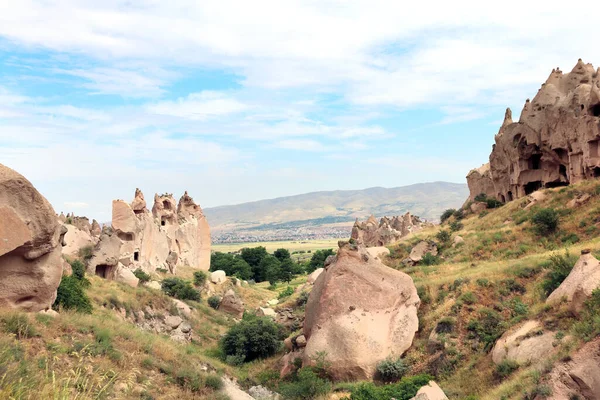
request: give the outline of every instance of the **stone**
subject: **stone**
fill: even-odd
[[[437,246],[434,242],[428,241],[421,241],[412,249],[408,259],[415,264],[421,261],[424,255],[428,253],[436,257],[438,253]]]
[[[102,230],[98,222],[94,219],[93,220],[91,226],[90,233],[92,237],[98,237],[101,235],[102,231]]]
[[[511,110],[507,109],[489,158],[489,165],[470,172],[467,176],[471,200],[480,193],[504,202],[524,197],[542,188],[550,188],[564,186],[600,176],[600,75],[591,64],[585,64],[580,59],[570,73],[564,73],[558,69],[553,70],[534,98],[526,101],[518,121],[513,123]]]
[[[352,230],[351,237],[358,244],[368,247],[381,247],[396,242],[403,237],[413,232],[420,230],[426,224],[421,221],[419,217],[413,216],[409,213],[399,216],[395,216],[391,218],[385,217],[381,218],[379,223],[372,214],[365,222],[360,222],[356,220]]]
[[[381,260],[386,256],[390,255],[390,251],[387,247],[383,247],[379,246],[381,247],[370,247],[366,249],[367,253],[372,257]]]
[[[448,400],[448,398],[440,387],[434,381],[430,381],[427,385],[420,388],[415,396],[410,400]]]
[[[452,247],[455,247],[464,243],[464,238],[461,236],[456,236],[453,241]]]
[[[161,290],[161,283],[160,283],[157,281],[150,281],[144,284],[144,285],[149,288],[151,288],[157,290]]]
[[[581,255],[579,259],[567,277],[558,288],[552,292],[546,301],[547,304],[555,304],[560,302],[565,299],[573,312],[578,313],[583,309],[584,302],[589,298],[594,290],[600,287],[600,262],[592,254],[586,253]]]
[[[217,270],[217,271],[212,272],[210,276],[210,281],[215,284],[221,284],[225,282],[226,282],[226,275],[225,271],[221,270]]]
[[[297,346],[301,348],[305,347],[307,343],[306,339],[304,335],[299,335],[301,336],[296,337],[295,341]]]
[[[134,196],[134,199],[131,204],[131,208],[135,214],[140,214],[148,211],[146,207],[146,202],[144,196],[142,192],[139,188],[136,188]]]
[[[568,208],[576,208],[588,202],[591,198],[590,194],[586,193],[584,193],[577,196],[568,202],[567,205]]]
[[[264,387],[259,385],[260,386],[253,386],[248,389],[248,393],[253,399],[258,400],[280,400],[280,395],[273,392]]]
[[[366,250],[341,241],[336,262],[329,266],[315,284],[305,308],[305,318],[303,332],[307,342],[303,357],[304,365],[310,365],[318,353],[323,351],[327,352],[327,361],[331,363],[330,373],[335,380],[351,380],[372,379],[377,364],[388,357],[400,357],[411,345],[418,327],[417,309],[420,303],[414,283],[407,274],[387,267],[374,258],[365,258]]]
[[[171,315],[166,317],[164,323],[172,329],[176,329],[177,328],[181,325],[183,321],[181,317],[177,316],[173,316]]]
[[[34,312],[50,308],[56,297],[56,291],[63,273],[62,245],[64,233],[55,212],[50,204],[27,179],[12,169],[0,164],[0,308],[10,308]]]
[[[244,306],[241,300],[231,288],[224,295],[218,308],[218,310],[223,311],[236,317],[237,318],[242,318],[244,311]]]
[[[324,270],[324,268],[319,268],[317,269],[308,275],[307,282],[307,283],[311,284],[315,284],[314,283]]]
[[[303,356],[303,351],[295,351],[288,353],[281,358],[279,363],[280,365],[280,377],[283,378],[287,376],[295,370],[295,360],[298,359],[302,360]]]
[[[289,337],[284,340],[284,346],[288,351],[292,351],[294,346],[294,345],[291,338]]]
[[[191,332],[192,328],[190,324],[187,322],[183,322],[179,327],[179,328],[183,333],[187,333]]]
[[[548,331],[544,331],[542,324],[538,321],[526,321],[526,322],[504,333],[500,339],[496,342],[492,351],[492,359],[495,364],[499,364],[506,360],[518,363],[520,365],[542,361],[548,357],[555,349],[553,345],[555,338],[555,332]]]
[[[271,306],[275,306],[275,305],[279,304],[279,300],[277,299],[272,299],[268,301],[267,300],[267,304]]]
[[[133,274],[133,271],[128,268],[124,267],[120,262],[117,267],[116,272],[114,279],[115,281],[123,283],[128,285],[132,287],[137,287],[139,283],[139,279]]]
[[[191,315],[191,308],[187,304],[180,300],[176,299],[172,299],[172,301],[175,306],[181,314],[182,314],[186,317],[190,317]]]
[[[272,317],[274,318],[277,314],[272,308],[266,307],[268,308],[259,307],[258,312],[257,310],[257,315],[262,316]]]
[[[470,211],[474,214],[478,214],[482,212],[483,211],[487,210],[487,203],[474,201],[470,206]]]
[[[39,311],[40,314],[47,315],[54,318],[55,317],[59,315],[60,314],[56,311],[50,308],[48,309]]]
[[[79,250],[85,247],[92,247],[96,244],[96,240],[93,239],[90,233],[82,230],[73,225],[67,225],[66,227],[67,231],[64,236],[64,243],[62,249],[62,254],[67,256],[74,257],[78,256]]]

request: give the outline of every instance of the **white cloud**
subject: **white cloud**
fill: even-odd
[[[163,101],[147,107],[149,112],[156,114],[185,118],[193,120],[204,120],[213,117],[217,117],[232,114],[239,113],[250,108],[249,106],[233,98],[229,97],[223,93],[212,91],[205,91],[198,93],[193,93],[184,98],[180,98],[175,101]]]
[[[293,150],[306,151],[319,152],[326,151],[326,148],[324,144],[319,142],[320,141],[305,139],[292,139],[288,140],[284,140],[276,142],[273,146],[280,148]]]

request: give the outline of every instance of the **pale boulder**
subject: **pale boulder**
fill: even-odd
[[[534,363],[545,359],[556,349],[553,345],[555,338],[555,332],[544,331],[542,324],[537,321],[527,321],[521,325],[506,332],[496,343],[492,351],[492,359],[495,364],[499,364],[506,360],[514,362],[523,365],[530,363]]]
[[[128,285],[132,287],[137,287],[139,283],[139,279],[135,276],[131,270],[125,267],[119,263],[117,267],[116,272],[114,279],[115,281],[123,283]]]
[[[174,316],[170,315],[165,318],[165,324],[171,328],[172,329],[176,329],[180,326],[183,321],[181,317],[177,316]]]
[[[367,253],[372,257],[376,259],[382,260],[384,257],[390,255],[390,250],[386,247],[380,246],[378,247],[370,247],[366,249]]]
[[[210,281],[213,283],[218,285],[223,283],[226,282],[226,275],[225,271],[219,270],[212,272],[210,276]]]
[[[452,247],[455,247],[460,245],[464,243],[464,238],[461,236],[456,236],[453,241]]]
[[[388,357],[400,357],[411,345],[418,326],[417,309],[420,303],[414,283],[409,276],[399,271],[387,267],[371,257],[363,249],[341,242],[336,262],[332,263],[315,284],[306,306],[304,332],[307,342],[303,357],[304,363],[309,365],[319,352],[327,352],[327,361],[331,363],[330,373],[337,380],[371,379],[374,375],[377,363]]]
[[[571,310],[578,313],[582,310],[584,302],[589,298],[594,290],[600,287],[600,262],[585,249],[570,273],[557,289],[552,292],[546,301],[547,304],[555,304],[565,299],[570,305]]]
[[[265,316],[274,318],[278,315],[277,314],[272,308],[266,307],[268,308],[259,307],[257,314],[259,316]]]
[[[66,225],[67,231],[64,237],[64,244],[62,248],[62,252],[64,255],[73,257],[78,255],[80,249],[90,246],[94,246],[97,240],[93,240],[92,236],[88,233],[80,229],[73,225]]]
[[[172,299],[173,303],[180,313],[187,317],[190,317],[191,313],[191,309],[187,304],[180,300],[176,299]]]
[[[113,200],[112,207],[112,226],[114,230],[125,235],[129,235],[133,236],[139,230],[138,221],[130,205],[126,202],[122,200]],[[122,239],[126,239],[123,236]]]
[[[161,290],[161,283],[160,283],[157,281],[150,281],[146,283],[145,284],[146,287],[151,288],[157,290]]]
[[[410,400],[448,400],[448,398],[440,387],[434,381],[430,381],[427,385],[420,388],[415,396]]]
[[[243,303],[239,297],[235,293],[231,288],[225,294],[219,305],[218,309],[234,316],[237,318],[242,318],[244,311],[244,307]]]
[[[481,213],[483,211],[487,210],[487,203],[481,202],[474,202],[470,205],[470,209],[472,213],[477,214]]]
[[[591,195],[587,193],[584,193],[577,196],[568,202],[567,205],[568,208],[576,208],[586,203],[591,199]]]
[[[437,246],[434,242],[428,241],[421,241],[412,249],[408,259],[413,263],[417,264],[416,263],[420,262],[425,254],[429,253],[435,257],[438,253]]]
[[[307,283],[312,284],[314,284],[317,279],[321,274],[324,270],[324,268],[319,268],[317,269],[308,275],[307,282]]]
[[[37,311],[48,309],[56,299],[56,290],[61,280],[63,269],[63,260],[61,256],[62,231],[55,212],[50,204],[33,186],[26,178],[0,163],[0,308],[13,308],[28,311]]]

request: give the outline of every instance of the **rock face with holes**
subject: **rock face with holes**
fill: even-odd
[[[29,311],[38,311],[49,308],[56,298],[56,291],[61,279],[63,268],[63,262],[61,255],[64,232],[51,205],[33,186],[27,179],[12,169],[0,164],[0,308],[11,308]]]
[[[534,98],[526,101],[518,122],[513,122],[511,110],[507,109],[503,123],[495,139],[495,143],[489,158],[489,165],[470,172],[467,177],[472,201],[480,192],[504,202],[523,197],[538,189],[561,186],[600,176],[600,69],[596,70],[592,65],[579,60],[570,73],[564,73],[558,68],[553,70]]]
[[[351,237],[359,244],[369,247],[378,247],[387,245],[396,241],[412,232],[420,230],[424,224],[417,216],[414,216],[407,212],[407,213],[401,216],[395,216],[391,218],[385,217],[381,218],[378,223],[374,216],[370,216],[365,222],[359,222],[357,218],[352,230]]]
[[[388,357],[399,357],[410,347],[418,327],[417,310],[420,304],[416,288],[411,278],[404,273],[387,267],[371,256],[362,248],[341,241],[335,262],[326,267],[315,283],[306,305],[305,318],[303,331],[306,341],[303,359],[305,365],[311,363],[320,352],[327,352],[326,360],[331,363],[330,373],[337,380],[371,379],[374,375],[377,363]]]
[[[120,269],[119,265],[132,271],[139,268],[147,272],[152,272],[159,268],[175,271],[178,266],[184,265],[203,270],[208,270],[210,263],[210,229],[201,209],[186,192],[177,203],[171,194],[155,195],[151,213],[147,208],[143,193],[137,188],[132,204],[122,200],[114,200],[112,206],[112,228],[103,233],[88,266],[89,272],[111,279],[118,277],[128,277],[122,280],[131,285],[133,281],[128,273]]]

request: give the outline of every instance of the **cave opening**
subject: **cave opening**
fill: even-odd
[[[513,201],[513,195],[512,191],[508,191],[507,193],[508,201]]]
[[[165,226],[166,224],[166,219],[162,218],[164,219],[161,219],[161,226]]]
[[[559,167],[559,174],[567,183],[568,185],[569,181],[567,175],[567,170],[566,166],[561,164]]]
[[[171,209],[171,205],[169,201],[165,200],[164,199],[163,204],[164,209],[170,210]]]
[[[134,261],[139,261],[139,251],[135,251],[134,254]]]
[[[542,155],[538,153],[539,154],[532,154],[531,158],[530,159],[530,169],[537,170],[539,170],[541,167],[541,159]]]
[[[600,167],[595,167],[593,170],[593,176],[597,178],[598,177],[600,177]]]
[[[109,278],[113,268],[113,266],[108,265],[104,264],[100,264],[95,267],[95,275],[105,279]]]
[[[503,203],[507,202],[506,201],[506,199],[504,195],[500,194],[499,197],[500,197],[500,201]]]
[[[592,105],[590,108],[590,113],[595,117],[600,117],[600,103],[599,103]]]
[[[526,196],[536,191],[542,187],[542,185],[541,181],[534,181],[526,184],[524,188]]]

